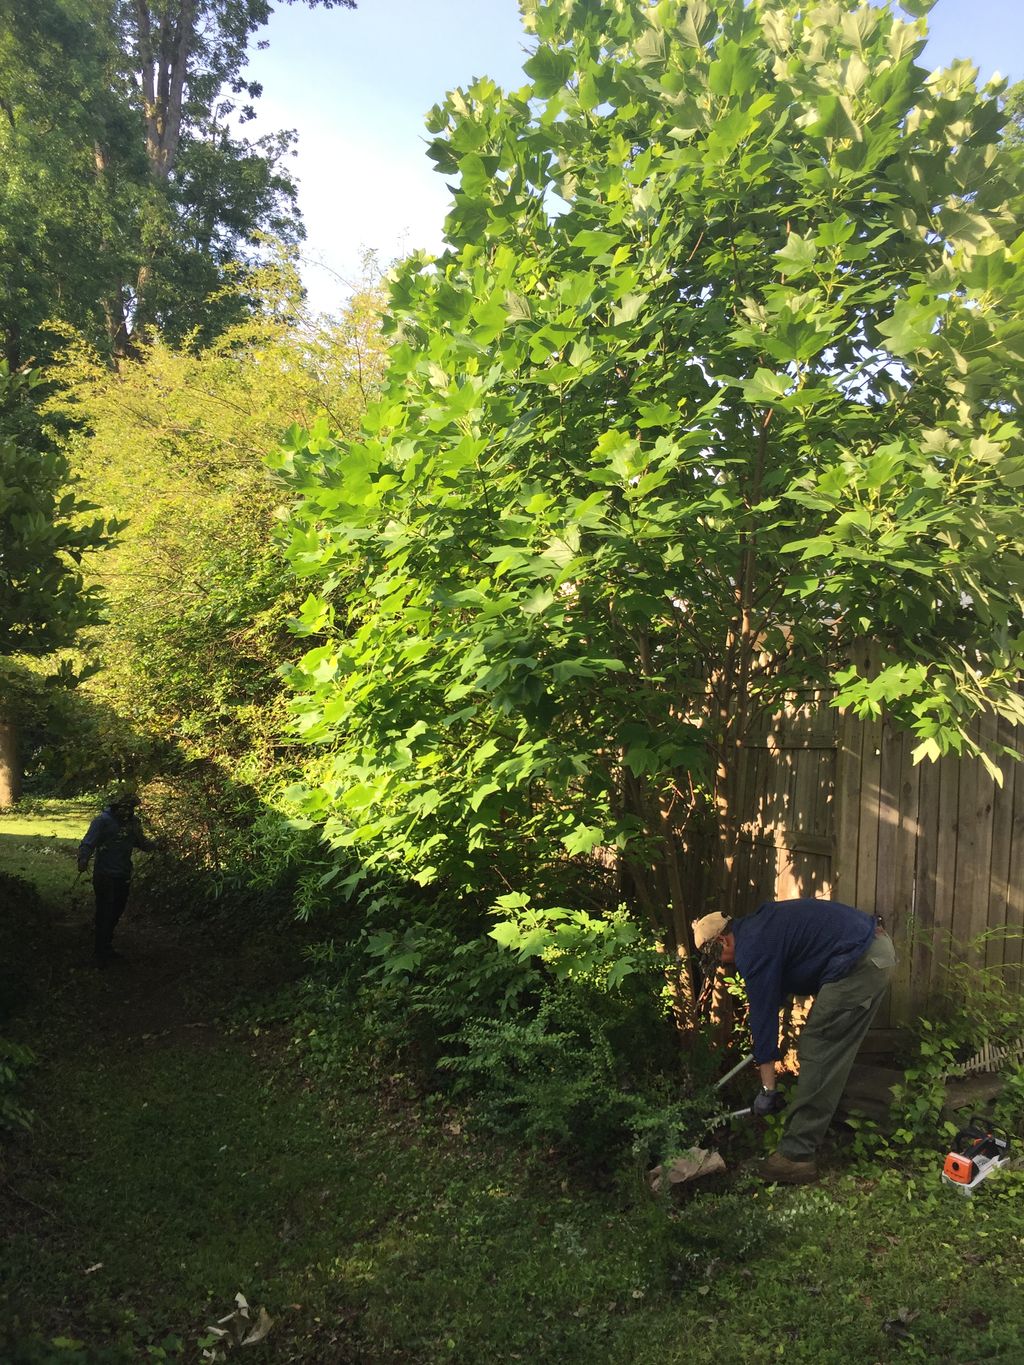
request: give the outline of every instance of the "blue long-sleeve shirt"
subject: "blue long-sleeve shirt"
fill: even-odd
[[[765,903],[752,915],[735,920],[732,926],[735,942],[735,965],[747,989],[755,1063],[765,1063],[779,1059],[779,1010],[790,995],[816,995],[823,985],[843,978],[852,970],[872,941],[875,933],[875,917],[851,906],[827,900],[797,899]]]
[[[144,834],[138,818],[133,816],[125,822],[120,820],[108,806],[92,822],[78,849],[78,866],[81,871],[86,868],[94,851],[96,855],[95,872],[130,879],[132,871],[132,853],[135,848],[150,852],[155,846]]]

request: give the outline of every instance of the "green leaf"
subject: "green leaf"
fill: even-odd
[[[494,940],[501,946],[505,948],[517,947],[520,940],[521,934],[519,926],[512,922],[501,922],[488,931],[488,936]]]
[[[573,58],[571,52],[564,50],[557,51],[543,44],[523,65],[524,72],[534,83],[534,95],[540,99],[547,99],[551,97],[568,82],[573,70]]]
[[[727,41],[717,46],[715,59],[708,69],[708,85],[712,92],[720,97],[747,94],[758,87],[759,79],[756,57],[749,47],[742,47],[734,41]]]
[[[666,57],[665,34],[650,26],[641,36],[635,47],[635,51],[641,65],[664,65]]]
[[[878,331],[884,337],[887,349],[895,355],[906,356],[934,350],[936,343],[934,332],[937,314],[935,302],[919,303],[909,299],[902,299],[897,305],[891,318],[884,320],[878,324]]]
[[[623,958],[613,963],[608,973],[607,982],[609,988],[615,989],[625,977],[636,972],[636,964],[631,958]]]
[[[577,233],[573,238],[571,244],[585,253],[588,257],[597,258],[610,254],[621,242],[621,237],[617,234],[602,230],[586,229]]]
[[[500,790],[499,786],[496,782],[490,781],[482,784],[474,790],[470,798],[470,808],[475,812],[479,810],[483,803],[487,798]]]
[[[804,237],[795,232],[790,232],[784,247],[774,253],[775,259],[778,263],[780,272],[788,277],[798,276],[812,268],[818,255],[818,249],[811,237]]]
[[[831,247],[843,245],[852,238],[856,229],[856,224],[851,217],[841,217],[821,225],[818,229],[815,240],[818,245],[824,247]]]
[[[912,752],[912,761],[915,766],[922,762],[926,758],[933,762],[938,761],[942,756],[942,749],[934,738],[927,738],[915,747]]]
[[[524,909],[530,904],[530,897],[524,893],[518,892],[508,892],[496,898],[495,906],[504,910]]]
[[[629,323],[635,320],[642,310],[647,300],[645,295],[641,293],[631,293],[624,296],[613,309],[612,318],[613,325],[618,326]]]
[[[678,36],[684,44],[695,49],[703,48],[714,32],[716,24],[715,19],[706,0],[688,0],[681,15],[678,26]]]
[[[509,322],[528,320],[533,316],[529,300],[524,296],[511,290],[506,292],[505,303]]]
[[[846,96],[827,95],[821,97],[816,101],[815,114],[806,120],[800,120],[808,137],[816,137],[860,141],[864,135],[861,128],[854,118],[851,103]]]
[[[604,842],[604,832],[602,828],[583,824],[579,824],[571,833],[563,838],[562,842],[567,852],[572,856],[589,854],[596,847]]]
[[[753,379],[744,382],[742,386],[744,398],[748,403],[763,404],[775,404],[785,397],[792,381],[787,377],[759,367]]]
[[[657,756],[653,750],[643,745],[633,745],[626,751],[623,762],[637,776],[657,772],[659,767]]]

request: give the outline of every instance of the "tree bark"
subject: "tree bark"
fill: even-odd
[[[763,621],[755,617],[754,604],[758,566],[758,539],[756,526],[752,525],[744,534],[740,560],[736,616],[727,644],[725,665],[718,689],[718,724],[716,800],[719,830],[717,893],[716,908],[729,915],[731,897],[735,890],[733,879],[737,840],[736,780],[740,753],[750,725],[750,689],[753,665]],[[773,413],[769,408],[762,416],[757,430],[751,480],[746,496],[747,507],[752,512],[763,496],[769,428]]]
[[[123,289],[112,289],[101,301],[114,365],[134,354],[128,316],[125,306]],[[94,166],[97,180],[102,183],[106,181],[109,173],[109,164],[106,148],[97,141],[94,145]],[[104,239],[101,243],[101,252],[105,252],[109,245]]]
[[[22,776],[17,727],[10,723],[0,722],[0,809],[12,807],[17,803],[22,791]]]
[[[190,59],[195,41],[195,0],[182,0],[166,9],[159,23],[157,39],[154,43],[148,0],[136,0],[140,76],[146,120],[146,145],[152,175],[157,182],[166,183],[174,168],[180,141],[184,88]]]

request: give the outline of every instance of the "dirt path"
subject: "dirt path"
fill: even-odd
[[[146,878],[139,878],[114,941],[123,958],[100,970],[94,960],[91,886],[85,876],[74,882],[74,842],[49,839],[34,843],[0,841],[0,871],[32,878],[43,894],[0,880],[0,1034],[28,1043],[39,1057],[22,1097],[35,1113],[34,1130],[9,1134],[0,1147],[0,1359],[32,1362],[66,1359],[64,1341],[103,1347],[96,1360],[197,1359],[197,1326],[231,1310],[236,1292],[252,1290],[264,1252],[254,1255],[242,1230],[250,1220],[263,1247],[277,1243],[292,1203],[303,1200],[317,1160],[297,1161],[294,1155],[317,1135],[308,1104],[281,1063],[286,1034],[273,1026],[253,1027],[261,1009],[304,965],[293,938],[258,924],[234,924],[157,911],[146,895]],[[261,1179],[284,1186],[281,1204],[249,1213]]]
[[[23,842],[6,851],[0,841],[0,867],[42,888],[39,896],[1,906],[0,939],[10,988],[7,1001],[0,998],[0,1028],[6,1015],[38,1022],[44,1033],[50,1032],[55,1015],[61,1019],[64,1048],[74,1036],[93,1043],[115,1038],[119,1047],[186,1030],[195,1042],[240,997],[270,992],[302,970],[293,927],[275,937],[262,925],[192,917],[184,908],[171,915],[154,907],[149,890],[155,869],[146,866],[135,877],[128,905],[115,934],[115,948],[122,957],[100,970],[94,960],[93,893],[89,874],[74,875],[75,842],[51,837],[34,847]]]

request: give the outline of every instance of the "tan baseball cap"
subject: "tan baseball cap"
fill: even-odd
[[[699,951],[725,931],[731,921],[724,915],[718,912],[714,912],[692,922],[693,939],[695,948]]]

